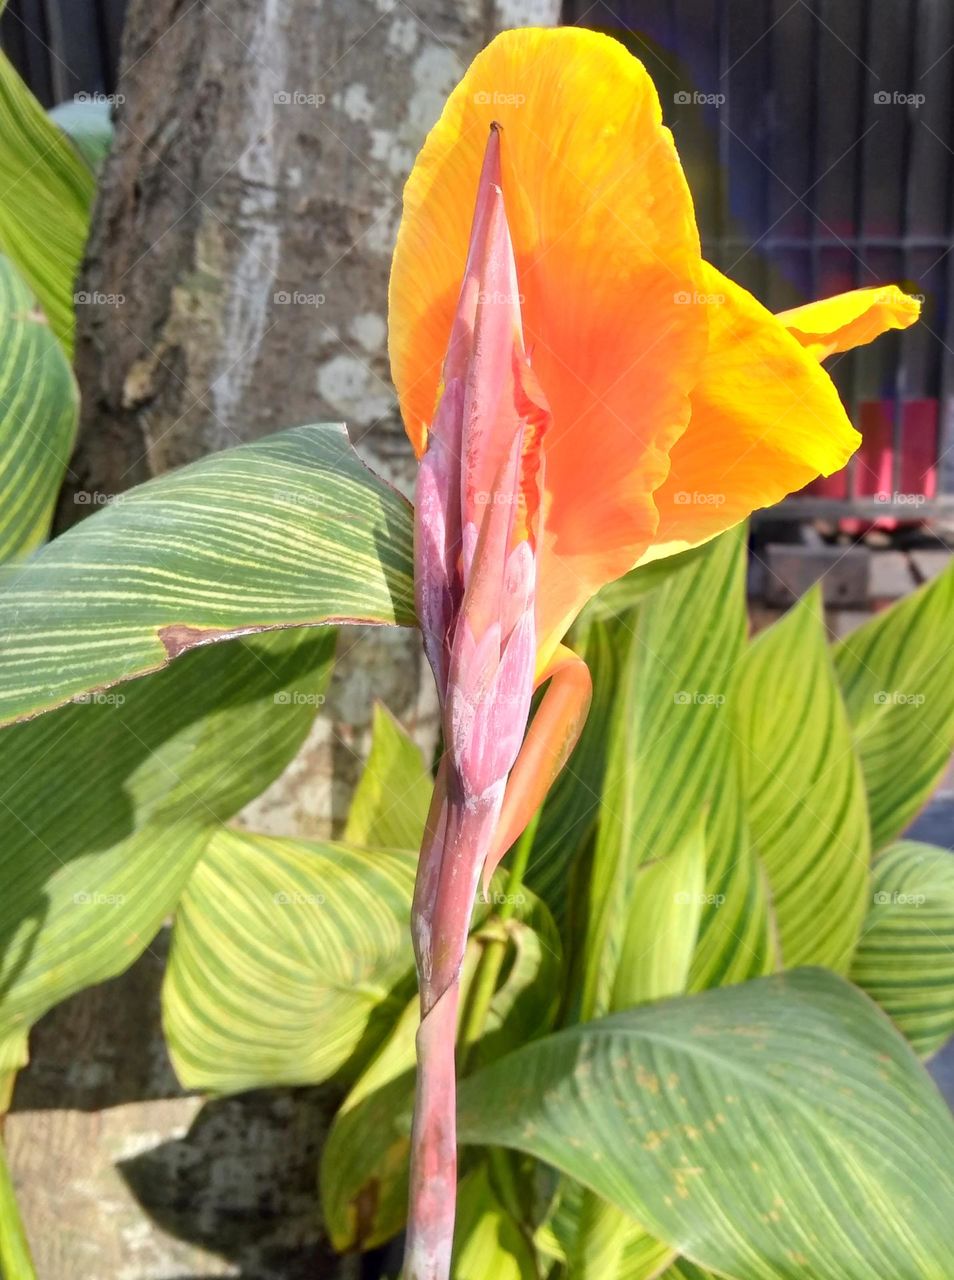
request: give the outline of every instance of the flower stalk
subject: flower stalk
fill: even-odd
[[[524,353],[515,264],[500,183],[500,132],[493,126],[481,172],[466,269],[444,367],[443,387],[418,477],[415,534],[417,604],[425,646],[441,699],[446,744],[420,858],[411,923],[420,985],[421,1021],[417,1039],[418,1075],[413,1129],[409,1216],[405,1261],[405,1280],[445,1280],[450,1268],[456,1193],[455,1051],[461,970],[475,897],[501,816],[507,780],[524,739],[534,684],[536,658],[535,603],[539,452],[534,450],[549,417]]]

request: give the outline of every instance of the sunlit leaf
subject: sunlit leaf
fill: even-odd
[[[350,844],[391,849],[419,850],[433,787],[433,779],[424,762],[420,749],[385,707],[376,702],[374,709],[371,748],[363,772],[353,795],[344,832],[344,840]]]
[[[74,282],[86,241],[95,187],[93,174],[66,137],[34,98],[4,53],[0,52],[0,252],[9,258],[36,297],[67,354],[72,352],[74,317]]]
[[[747,1280],[869,1280],[876,1275],[906,1280],[943,1280],[949,1272],[954,1194],[954,1118],[906,1043],[873,1003],[842,979],[825,970],[799,970],[636,1009],[550,1035],[502,1059],[461,1085],[459,1116],[461,1141],[514,1146],[562,1170],[628,1213],[699,1266]]]
[[[0,731],[0,775],[4,779],[0,828],[0,1073],[26,1061],[26,1034],[35,1020],[72,992],[121,972],[146,948],[180,894],[213,829],[260,793],[291,761],[308,732],[333,654],[334,632],[302,631],[257,637],[198,651],[149,680],[85,700],[48,716]],[[278,694],[295,688],[302,699],[283,703]]]
[[[77,391],[67,358],[30,291],[7,258],[0,256],[0,560],[8,560],[30,552],[47,536],[57,495],[66,472],[75,434],[78,406]]]
[[[835,649],[836,672],[842,686],[867,787],[874,849],[879,850],[903,832],[929,797],[947,765],[954,745],[954,646],[949,641],[954,628],[954,566],[950,566],[934,580],[851,633]]]
[[[211,456],[134,489],[38,551],[16,574],[4,578],[0,592],[0,722],[34,715],[76,696],[152,672],[192,647],[268,629],[343,621],[414,625],[411,510],[407,503],[361,463],[340,426],[300,427]]]
[[[742,659],[731,699],[751,833],[768,876],[784,965],[817,964],[847,972],[868,902],[870,836],[864,783],[830,656],[819,591],[813,591],[755,640]]]
[[[873,868],[873,890],[868,901],[868,911],[850,977],[873,997],[886,1011],[923,1057],[942,1047],[954,1032],[954,855],[948,850],[909,840],[888,848],[876,858]]]

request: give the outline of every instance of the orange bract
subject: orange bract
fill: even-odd
[[[690,195],[653,86],[643,66],[615,41],[580,28],[506,31],[475,59],[427,139],[405,189],[404,211],[392,268],[389,304],[391,366],[407,431],[418,455],[424,450],[462,279],[481,161],[492,121],[501,124],[501,186],[514,249],[527,354],[552,415],[544,446],[543,539],[538,553],[537,632],[541,671],[578,610],[601,586],[638,563],[708,540],[762,506],[843,465],[859,441],[818,358],[823,344],[864,341],[888,325],[911,323],[903,303],[877,308],[850,298],[808,309],[792,333],[748,294],[702,262]]]

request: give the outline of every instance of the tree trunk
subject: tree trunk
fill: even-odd
[[[79,308],[77,366],[84,404],[80,441],[59,515],[60,529],[96,507],[76,494],[114,493],[210,452],[304,421],[344,420],[369,463],[407,491],[413,472],[387,371],[385,288],[404,181],[426,131],[473,54],[501,27],[557,20],[558,0],[225,0],[132,0],[125,34],[116,141],[106,171],[80,288],[93,301]],[[41,1280],[200,1280],[200,1276],[240,1275],[259,1280],[357,1276],[357,1262],[330,1260],[313,1203],[316,1148],[334,1101],[318,1091],[278,1091],[205,1107],[179,1093],[169,1068],[158,1023],[159,945],[122,978],[76,997],[49,1016],[33,1038],[34,1059],[19,1083],[6,1134]],[[363,755],[374,696],[381,697],[428,745],[434,737],[434,703],[414,635],[347,633],[332,691],[312,739],[291,769],[244,817],[248,825],[285,834],[327,835],[342,818]]]

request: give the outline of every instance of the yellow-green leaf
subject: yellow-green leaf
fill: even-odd
[[[851,978],[885,1009],[921,1056],[928,1056],[943,1046],[954,1032],[954,855],[949,850],[907,840],[888,848],[877,857],[873,866],[873,890],[868,903],[868,913],[851,971]]]
[[[344,621],[414,625],[411,509],[404,499],[367,469],[354,452],[342,426],[320,425],[296,428],[204,459],[138,487],[45,546],[0,585],[0,723],[35,715],[76,696],[153,672],[192,647],[264,630]]]
[[[212,830],[260,793],[291,761],[308,732],[333,656],[334,632],[304,631],[262,636],[196,651],[150,680],[92,696],[50,715],[0,731],[0,775],[3,779],[0,836],[0,1072],[21,1066],[26,1058],[26,1034],[34,1021],[72,992],[121,972],[146,948],[177,899]],[[277,692],[293,688],[305,696],[291,703],[276,702]]]
[[[814,590],[755,640],[742,659],[730,700],[741,763],[749,825],[769,881],[784,965],[820,964],[844,973],[848,969],[867,906],[870,853],[870,837],[864,783],[832,663],[824,623],[820,591]]]
[[[344,833],[344,841],[354,845],[392,849],[419,850],[433,788],[433,779],[426,767],[420,749],[382,703],[374,706],[371,747],[365,767],[352,798]]]
[[[75,434],[78,408],[77,390],[67,358],[25,283],[5,257],[0,256],[0,560],[8,560],[30,552],[47,537],[57,495],[67,468]]]
[[[394,1004],[392,990],[405,984],[413,969],[409,922],[416,857],[408,853],[356,850],[343,845],[281,839],[222,829],[212,837],[179,902],[163,994],[163,1021],[173,1065],[184,1086],[220,1095],[264,1086],[319,1083],[336,1073],[378,1029],[382,1035],[404,1006],[406,994]]]
[[[878,851],[902,833],[929,797],[948,763],[954,744],[954,646],[949,642],[954,629],[954,564],[928,584],[860,627],[837,645],[834,656],[864,774],[869,803],[873,848]]]
[[[55,123],[50,119],[18,75],[6,55],[0,52],[0,252],[8,257],[39,300],[54,332],[69,356],[72,352],[74,320],[74,282],[85,245],[95,188],[93,174]]]

